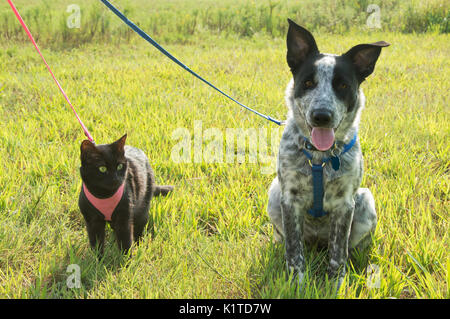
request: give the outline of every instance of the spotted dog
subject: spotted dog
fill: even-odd
[[[377,224],[377,218],[373,195],[368,188],[359,188],[363,173],[363,159],[357,135],[361,112],[365,103],[365,98],[360,85],[373,71],[382,48],[390,45],[383,41],[355,46],[343,55],[336,55],[320,53],[314,38],[310,32],[288,19],[289,27],[287,38],[287,61],[293,76],[286,89],[286,100],[289,110],[285,129],[282,136],[279,150],[277,176],[272,182],[269,191],[268,213],[274,226],[275,240],[285,240],[285,256],[288,270],[293,272],[301,283],[305,271],[304,244],[316,243],[320,246],[327,247],[329,254],[328,274],[332,277],[337,278],[339,286],[345,274],[345,267],[349,249],[362,248],[368,244]]]

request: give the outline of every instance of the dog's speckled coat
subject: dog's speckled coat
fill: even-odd
[[[340,169],[336,171],[328,163],[323,168],[324,189],[323,206],[328,215],[316,219],[306,212],[313,206],[313,186],[311,169],[308,160],[301,150],[305,147],[304,137],[310,138],[313,125],[312,112],[319,109],[331,112],[331,118],[325,127],[334,129],[337,150],[336,155],[341,152],[344,144],[348,144],[358,130],[361,112],[365,103],[365,97],[359,85],[372,72],[382,47],[389,45],[384,42],[356,46],[342,56],[319,53],[314,39],[308,31],[290,21],[287,43],[288,47],[287,59],[293,75],[286,91],[286,102],[289,108],[288,117],[279,148],[277,177],[272,182],[269,191],[268,213],[274,226],[274,233],[277,240],[285,239],[285,255],[288,268],[301,282],[305,270],[304,243],[317,243],[328,248],[329,256],[329,276],[337,277],[340,284],[344,275],[349,248],[360,248],[370,242],[370,235],[374,232],[377,222],[374,199],[369,189],[359,188],[363,173],[363,161],[359,139],[349,151],[340,157],[341,163]],[[307,150],[313,157],[312,163],[319,164],[323,158],[331,156],[331,149],[326,151]],[[303,83],[310,82],[308,87]]]

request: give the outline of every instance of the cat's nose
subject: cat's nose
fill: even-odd
[[[114,176],[112,180],[113,183],[116,184],[121,184],[123,180],[122,179],[122,178],[118,176]]]

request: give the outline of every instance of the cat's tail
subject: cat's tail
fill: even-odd
[[[153,196],[166,196],[169,192],[173,191],[174,187],[175,186],[165,185],[155,185],[153,191]]]

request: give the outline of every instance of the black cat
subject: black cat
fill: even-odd
[[[127,253],[133,241],[139,240],[148,221],[150,202],[153,196],[164,195],[173,190],[173,186],[161,186],[155,185],[154,173],[144,152],[138,149],[125,144],[127,134],[112,144],[95,145],[88,140],[84,140],[81,145],[81,163],[80,172],[83,183],[79,198],[79,207],[86,222],[88,235],[91,247],[98,250],[102,255],[104,242],[106,221],[110,222],[111,227],[115,233],[119,247],[123,252]]]

